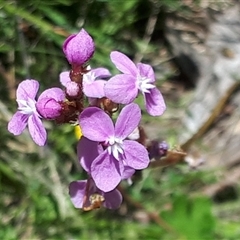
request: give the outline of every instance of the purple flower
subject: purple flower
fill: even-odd
[[[58,88],[54,87],[56,88],[51,88],[46,90],[40,95],[36,104],[36,107],[39,113],[46,119],[55,119],[59,116],[61,115],[61,109],[62,111],[61,102],[63,102],[65,98],[65,95],[62,89]]]
[[[72,202],[75,208],[82,208],[85,210],[92,210],[92,209],[100,207],[102,205],[107,208],[111,209],[115,209],[119,207],[121,204],[122,200],[122,196],[120,192],[116,189],[114,189],[111,191],[106,193],[97,188],[93,180],[91,178],[87,180],[77,181],[71,182],[69,188],[69,192],[71,199]]]
[[[154,72],[151,66],[147,64],[139,63],[136,65],[125,55],[122,53],[117,51],[113,51],[110,55],[111,61],[115,64],[116,68],[124,74],[119,74],[113,77],[109,80],[105,86],[105,96],[114,102],[124,104],[128,104],[134,101],[140,91],[143,94],[145,102],[145,106],[148,113],[153,116],[157,116],[162,115],[166,108],[164,100],[160,92],[154,84],[155,81]]]
[[[40,146],[44,145],[46,141],[47,135],[46,131],[40,119],[41,117],[36,109],[36,103],[35,99],[37,92],[39,88],[39,83],[35,80],[25,80],[20,83],[17,89],[16,95],[18,104],[18,111],[14,114],[12,118],[8,124],[8,131],[15,135],[20,135],[26,127],[27,125],[31,136],[35,143]]]
[[[86,96],[92,98],[101,98],[105,96],[104,87],[106,83],[106,81],[101,79],[102,78],[106,78],[111,76],[110,72],[105,68],[97,68],[91,70],[87,73],[83,75],[83,91]],[[62,72],[60,75],[60,80],[61,84],[67,88],[70,83],[72,82],[69,76],[69,72],[67,70],[66,72]]]
[[[133,103],[124,107],[119,115],[114,127],[112,120],[103,110],[95,107],[89,107],[82,112],[79,117],[79,122],[84,136],[90,140],[102,143],[105,147],[105,150],[96,157],[92,163],[90,173],[98,188],[105,192],[113,190],[124,177],[125,171],[125,166],[126,166],[132,169],[143,169],[147,167],[149,163],[148,153],[144,146],[135,141],[125,139],[131,134],[138,125],[141,118],[141,111],[137,104]],[[89,152],[89,149],[84,150]]]
[[[105,96],[104,87],[106,83],[106,81],[101,79],[102,78],[106,78],[111,76],[110,72],[105,68],[95,68],[97,69],[93,69],[86,74],[83,75],[83,90],[84,94],[88,97],[95,98],[101,98]]]
[[[73,34],[68,37],[65,41],[63,45],[63,51],[68,61],[71,65],[80,66],[84,64],[93,56],[95,49],[94,41],[93,40],[91,36],[83,29],[81,29],[81,31],[77,34]]]
[[[83,137],[79,140],[77,148],[77,153],[80,164],[85,171],[90,174],[91,172],[91,166],[93,162],[104,150],[101,144],[95,141],[92,141],[83,136]],[[124,169],[122,175],[122,180],[126,179],[131,178],[135,171],[134,169],[125,165],[124,164]]]

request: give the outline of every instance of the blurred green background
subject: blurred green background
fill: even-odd
[[[84,212],[73,208],[68,195],[68,185],[71,181],[86,178],[76,159],[76,141],[73,126],[57,126],[50,122],[45,123],[49,134],[47,147],[39,148],[32,142],[27,132],[18,137],[14,137],[6,131],[7,123],[16,109],[15,92],[17,85],[26,78],[38,79],[41,84],[41,91],[48,87],[59,86],[59,73],[70,68],[61,50],[62,42],[69,34],[78,32],[83,26],[93,37],[96,45],[96,52],[90,63],[92,67],[104,66],[115,72],[109,58],[109,53],[113,50],[118,50],[128,54],[131,58],[151,62],[171,61],[159,57],[159,52],[166,50],[164,38],[164,28],[166,15],[179,13],[188,15],[191,10],[184,1],[166,0],[159,1],[135,0],[52,0],[20,1],[0,0],[0,7],[0,115],[0,131],[1,135],[0,148],[0,239],[117,239],[239,239],[240,235],[239,219],[231,215],[237,208],[237,196],[233,197],[221,204],[217,201],[199,193],[198,189],[218,181],[219,176],[211,170],[190,171],[185,163],[163,169],[148,169],[142,172],[142,177],[130,187],[123,183],[124,201],[120,209],[114,211],[103,209],[90,212]],[[176,130],[170,126],[161,138],[176,143]],[[169,78],[174,76],[177,72],[173,69],[158,80],[159,86]],[[148,122],[154,119],[144,116],[144,121]],[[196,7],[201,1],[191,1]],[[161,128],[161,122],[158,120],[157,127]],[[151,20],[154,24],[151,31]]]

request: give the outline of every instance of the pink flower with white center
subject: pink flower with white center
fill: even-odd
[[[106,83],[106,81],[104,80],[102,80],[102,78],[106,78],[111,76],[111,75],[108,69],[104,68],[97,68],[91,70],[86,74],[83,75],[83,91],[86,96],[92,98],[100,98],[105,97],[104,87]]]
[[[27,126],[28,125],[29,132],[34,142],[40,146],[43,146],[45,143],[47,138],[47,134],[42,122],[41,117],[37,111],[36,106],[36,100],[35,100],[39,87],[38,81],[34,80],[25,80],[19,84],[16,94],[17,98],[18,106],[18,111],[14,114],[12,118],[8,124],[8,131],[15,135],[20,135]]]
[[[95,68],[97,69],[92,69],[87,73],[83,75],[83,91],[86,96],[92,98],[101,98],[105,96],[104,87],[106,83],[106,81],[101,79],[102,78],[106,78],[111,76],[111,75],[108,69],[104,68]],[[69,76],[69,72],[67,71],[60,73],[60,80],[61,84],[67,88],[70,83],[72,83],[72,82]]]
[[[97,196],[97,199],[100,199],[99,207],[102,205],[107,208],[111,209],[115,209],[119,207],[122,201],[122,195],[116,188],[109,192],[104,192],[98,188],[90,175],[91,170],[91,166],[93,162],[98,155],[104,151],[102,145],[97,142],[88,139],[83,136],[79,141],[77,149],[77,153],[80,163],[83,168],[89,175],[88,180],[75,181],[70,184],[69,188],[69,192],[73,205],[77,208],[82,208],[85,210],[92,210],[94,207],[93,197]],[[123,177],[124,180],[132,176],[135,171],[134,169],[125,166]]]
[[[135,141],[125,139],[135,130],[139,123],[141,118],[141,111],[137,104],[133,103],[132,104],[125,106],[120,113],[116,121],[115,127],[110,117],[102,110],[96,107],[89,107],[82,112],[79,117],[79,123],[81,127],[83,135],[90,140],[101,143],[105,146],[105,150],[100,153],[93,161],[90,167],[90,173],[98,188],[105,192],[109,192],[115,188],[123,178],[125,170],[125,165],[133,169],[143,169],[147,167],[149,163],[148,153],[144,146]],[[89,151],[89,149],[85,149],[84,151]]]
[[[81,29],[79,33],[70,35],[65,41],[63,45],[63,51],[68,61],[71,65],[80,66],[86,63],[93,55],[95,50],[95,46],[94,42],[92,38],[85,30],[86,29]]]
[[[138,95],[139,91],[143,94],[145,102],[145,106],[148,113],[153,116],[158,116],[162,115],[166,108],[164,100],[160,92],[154,84],[155,81],[154,72],[151,66],[147,64],[139,63],[136,65],[125,55],[122,53],[117,51],[113,51],[110,55],[111,61],[115,64],[116,68],[124,74],[119,74],[114,76],[109,80],[105,86],[105,93],[106,97],[116,103],[127,104],[133,102]]]
[[[93,162],[104,150],[101,144],[95,141],[92,141],[83,136],[82,136],[78,143],[77,148],[77,154],[79,161],[79,162],[82,167],[87,173],[91,174],[91,166]],[[128,179],[131,178],[135,171],[133,168],[126,166],[124,166],[124,168],[122,176],[122,180]]]

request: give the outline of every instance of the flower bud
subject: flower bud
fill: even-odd
[[[66,87],[66,92],[68,96],[75,97],[79,94],[80,89],[78,84],[76,82],[70,81],[71,82],[67,82]]]
[[[160,141],[154,140],[153,140],[148,147],[148,150],[150,159],[154,158],[156,159],[160,159],[162,157],[166,156],[169,148],[169,146],[166,141],[158,142]]]
[[[59,115],[60,117],[61,111],[61,104],[54,99],[53,98],[45,97],[39,100],[36,105],[37,110],[41,116],[45,118],[46,119],[56,119]]]
[[[63,51],[68,61],[71,65],[75,65],[80,66],[87,62],[93,55],[95,50],[95,47],[94,42],[91,36],[83,29],[81,29],[81,31],[77,34],[73,34],[68,37],[65,41],[63,45]]]

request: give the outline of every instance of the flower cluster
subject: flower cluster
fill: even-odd
[[[150,153],[141,141],[139,136],[135,137],[141,118],[141,110],[134,101],[141,92],[144,98],[146,111],[153,116],[160,116],[164,112],[166,107],[162,95],[155,85],[154,71],[150,65],[139,63],[135,65],[127,56],[120,52],[116,51],[111,52],[110,57],[112,62],[121,73],[114,76],[105,68],[90,69],[88,62],[95,52],[94,40],[83,28],[79,33],[69,36],[63,44],[63,51],[71,67],[70,71],[60,73],[60,82],[64,88],[51,88],[44,91],[36,98],[39,87],[38,81],[29,79],[20,83],[17,90],[18,111],[13,116],[8,125],[8,130],[15,135],[20,135],[27,126],[34,142],[40,146],[45,146],[47,138],[47,133],[41,119],[52,120],[59,124],[66,123],[79,124],[83,136],[78,141],[77,152],[79,162],[88,175],[88,179],[71,182],[69,192],[72,202],[76,208],[81,208],[85,210],[90,210],[104,206],[111,209],[119,208],[123,198],[117,187],[122,180],[131,178],[135,171],[146,168],[149,163]],[[118,112],[117,119],[113,121],[112,114]]]

